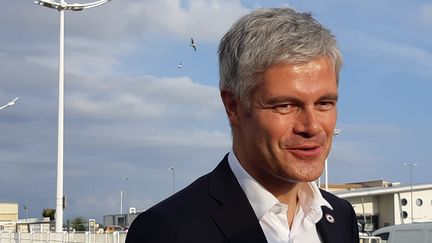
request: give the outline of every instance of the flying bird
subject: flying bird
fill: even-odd
[[[15,105],[16,101],[20,98],[18,97],[16,97],[16,98],[9,102],[7,104],[0,107],[0,110],[5,108],[8,107]]]
[[[195,52],[197,49],[196,44],[193,38],[191,38],[191,44],[190,45],[194,50]]]
[[[16,97],[16,98],[9,102],[8,105],[10,105],[10,106],[15,104],[15,103],[19,98],[20,97]]]
[[[178,69],[181,69],[182,67],[182,63],[181,61],[178,65]]]

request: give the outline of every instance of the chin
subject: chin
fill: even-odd
[[[298,179],[298,182],[312,182],[318,179],[320,176],[315,176],[317,177],[302,177]]]
[[[317,180],[321,175],[321,173],[315,172],[314,173],[310,173],[306,174],[302,173],[294,174],[287,175],[289,174],[284,175],[279,178],[284,178],[285,181],[293,183],[307,182],[311,182]]]
[[[312,170],[307,172],[305,171],[301,171],[298,176],[298,181],[301,182],[311,182],[317,180],[322,174],[322,168],[321,170],[315,169]]]

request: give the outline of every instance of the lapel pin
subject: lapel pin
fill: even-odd
[[[328,222],[332,224],[335,223],[335,220],[333,216],[329,214],[327,214],[326,213],[325,218],[327,221]]]

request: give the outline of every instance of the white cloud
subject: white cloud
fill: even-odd
[[[100,7],[80,12],[67,12],[65,19],[65,65],[67,73],[78,75],[101,75],[115,72],[118,65],[127,62],[121,59],[139,49],[151,48],[162,38],[173,38],[188,42],[190,37],[194,37],[199,44],[208,41],[215,43],[225,31],[237,18],[248,10],[242,6],[239,0],[191,0],[187,1],[159,0],[138,1],[134,0],[124,0],[120,1],[112,1]],[[34,8],[34,12],[25,19],[13,23],[18,29],[8,33],[8,38],[0,41],[5,52],[13,52],[14,56],[22,52],[26,59],[38,65],[56,69],[58,64],[58,13],[49,9],[40,7],[29,2],[28,4],[15,4],[9,8],[24,9],[28,10]],[[10,22],[12,17],[8,14],[8,20],[1,20],[5,23]],[[31,46],[23,40],[34,40]],[[19,12],[19,16],[28,14]]]
[[[124,120],[132,118],[136,119],[165,118],[179,115],[186,117],[206,119],[213,118],[217,115],[223,115],[223,110],[221,101],[220,101],[218,88],[193,82],[192,80],[186,77],[179,77],[159,78],[151,76],[141,76],[139,77],[123,77],[121,80],[114,77],[91,78],[87,77],[74,77],[75,82],[71,85],[72,91],[66,97],[66,104],[69,110],[79,116],[84,115],[96,118],[100,117]]]
[[[247,11],[241,4],[239,0],[189,0],[183,5],[179,1],[167,0],[162,1],[158,0],[151,0],[144,3],[133,2],[127,7],[127,11],[132,14],[139,25],[142,29],[136,29],[143,34],[148,33],[164,33],[164,35],[171,33],[182,38],[188,38],[191,36],[195,36],[202,40],[215,40],[232,24],[234,20]]]
[[[195,36],[202,40],[215,41],[233,22],[237,18],[249,10],[242,6],[240,0],[189,0],[185,1],[175,0],[148,0],[144,1],[130,0],[123,0],[121,1],[112,1],[97,9],[93,9],[79,13],[71,13],[67,16],[70,21],[69,30],[75,33],[80,33],[86,36],[92,36],[96,38],[105,37],[120,39],[130,39],[141,37],[160,35],[165,36],[173,36],[181,38],[188,38],[191,36]]]
[[[218,147],[229,147],[231,139],[228,129],[220,132],[219,127],[228,127],[225,116],[222,102],[220,100],[218,88],[197,83],[186,77],[173,77],[159,78],[151,76],[124,77],[120,80],[110,77],[89,78],[85,77],[75,77],[76,81],[71,85],[65,99],[66,109],[66,115],[73,118],[68,129],[72,145],[84,148],[100,147],[111,148],[120,148],[132,144],[137,147]]]
[[[99,97],[94,97],[90,94],[81,92],[75,92],[67,96],[67,107],[69,111],[76,115],[97,118],[113,118],[111,119],[119,118],[123,120],[129,117],[123,117],[128,115],[133,117],[139,114],[139,116],[152,117],[160,117],[164,112],[164,106],[160,104],[143,102],[141,97],[131,94],[107,94],[106,98],[102,99]]]
[[[194,131],[180,131],[171,131],[170,133],[160,134],[162,133],[152,134],[147,138],[143,138],[143,142],[147,145],[158,146],[170,146],[193,147],[229,147],[231,143],[231,139],[230,135],[225,132],[219,131],[202,131],[198,130]]]

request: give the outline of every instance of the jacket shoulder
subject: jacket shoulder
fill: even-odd
[[[184,242],[184,239],[189,238],[195,230],[209,223],[211,213],[219,204],[209,196],[208,191],[209,178],[210,174],[206,174],[195,181],[182,190],[153,206],[141,213],[137,217],[132,223],[127,235],[126,243],[151,242]]]

